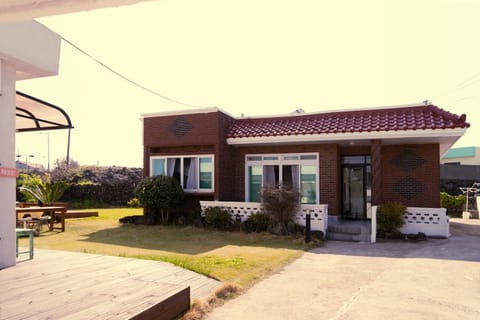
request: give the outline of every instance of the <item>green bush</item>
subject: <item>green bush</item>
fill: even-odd
[[[133,198],[127,202],[127,206],[130,208],[138,208],[142,207],[142,205],[138,198]]]
[[[284,185],[266,185],[262,190],[262,201],[263,211],[270,216],[272,220],[277,223],[278,228],[278,233],[284,234],[288,234],[287,224],[292,220],[300,205],[300,194],[297,188],[291,185],[286,184]]]
[[[179,183],[175,178],[167,176],[156,176],[143,179],[135,189],[135,195],[145,208],[152,210],[154,215],[161,218],[161,223],[167,223],[169,220],[169,213],[171,209],[180,207],[184,198],[184,193]]]
[[[259,212],[257,213],[251,214],[243,224],[243,227],[246,232],[262,232],[267,231],[272,224],[272,220],[270,216],[267,214],[263,212]]]
[[[226,230],[230,228],[233,224],[233,220],[231,215],[229,212],[218,207],[210,207],[205,209],[204,213],[205,221],[207,225],[220,230]]]
[[[405,222],[404,217],[407,207],[402,204],[398,202],[390,202],[384,204],[380,206],[377,212],[377,228],[381,234],[392,234],[399,233],[399,229],[403,226]]]
[[[445,192],[441,192],[440,195],[441,203],[441,207],[447,209],[447,215],[452,216],[460,216],[462,215],[463,207],[465,203],[465,196],[463,195],[454,196],[449,194]]]

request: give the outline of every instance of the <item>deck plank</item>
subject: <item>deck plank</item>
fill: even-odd
[[[0,319],[92,319],[96,318],[107,319],[135,319],[140,320],[158,318],[171,319],[173,314],[177,314],[189,306],[191,299],[205,298],[219,286],[220,282],[164,262],[69,252],[38,249],[36,252],[35,259],[21,262],[14,267],[0,270],[0,286],[2,290],[0,297]]]

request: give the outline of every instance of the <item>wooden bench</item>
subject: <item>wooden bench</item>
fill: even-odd
[[[29,253],[29,260],[33,259],[34,255],[34,241],[33,243],[34,232],[32,229],[16,228],[16,257],[18,257],[20,253],[21,254],[25,253]],[[24,237],[26,236],[30,237],[29,238],[29,250],[20,252],[19,251],[18,241],[19,237]]]
[[[67,211],[65,214],[65,219],[78,218],[93,217],[97,217],[99,216],[98,211],[84,210],[67,210]]]

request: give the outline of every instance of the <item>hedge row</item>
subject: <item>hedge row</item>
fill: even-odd
[[[72,185],[71,188],[66,191],[61,200],[70,203],[70,207],[75,208],[103,207],[108,206],[127,206],[127,202],[134,197],[134,193],[135,185],[128,183],[119,183],[115,185],[103,184]]]

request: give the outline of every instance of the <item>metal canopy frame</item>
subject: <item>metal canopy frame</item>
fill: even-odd
[[[21,92],[17,91],[16,94],[16,131],[21,132],[62,129],[72,129],[73,127],[70,119],[67,113],[59,107]]]
[[[40,131],[64,129],[68,129],[68,136],[66,160],[68,166],[70,155],[70,146],[71,130],[73,127],[70,118],[66,112],[61,108],[52,104],[34,97],[18,91],[16,91],[16,132],[25,132]]]

